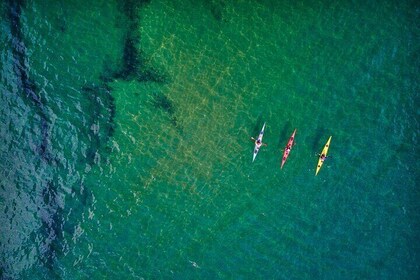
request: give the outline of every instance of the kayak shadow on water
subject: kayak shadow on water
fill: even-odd
[[[293,131],[291,130],[293,129],[289,120],[284,125],[278,138],[277,149],[283,149],[287,143],[287,141],[290,135]]]
[[[328,136],[327,130],[323,127],[321,127],[316,129],[315,134],[314,140],[312,146],[312,150],[317,153],[321,152],[323,146],[328,139],[329,134]]]
[[[258,137],[260,131],[264,123],[262,119],[262,115],[260,113],[259,115],[256,122],[251,134],[252,137]]]

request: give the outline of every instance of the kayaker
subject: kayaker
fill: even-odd
[[[260,139],[256,139],[252,137],[251,136],[251,140],[255,141],[255,146],[256,144],[257,148],[260,148],[262,145],[267,146],[267,144],[263,143],[262,143]]]
[[[322,155],[319,155],[322,162],[327,158],[329,157],[327,156],[324,155],[324,154],[320,154]]]

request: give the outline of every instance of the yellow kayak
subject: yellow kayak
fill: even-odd
[[[330,143],[332,136],[330,136],[321,153],[319,157],[319,158],[316,170],[316,174],[314,175],[317,175],[319,171],[322,166],[325,159],[327,155],[330,144]]]

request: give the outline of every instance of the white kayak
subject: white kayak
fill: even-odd
[[[256,143],[259,139],[260,145],[255,144],[254,150],[253,153],[253,163],[262,145],[262,141],[265,127],[266,123],[265,122],[259,134]]]

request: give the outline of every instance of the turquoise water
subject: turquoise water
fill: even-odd
[[[420,6],[414,1],[292,1],[131,1],[24,1],[2,0],[0,6],[1,15],[0,190],[0,274],[3,279],[418,279],[420,275],[418,160],[419,102],[419,24]],[[253,143],[248,138],[256,136],[265,121],[267,126],[263,141],[267,143],[252,164]],[[328,159],[315,178],[317,155],[331,134],[332,138]],[[284,167],[280,170],[282,150],[296,127],[296,143]]]

